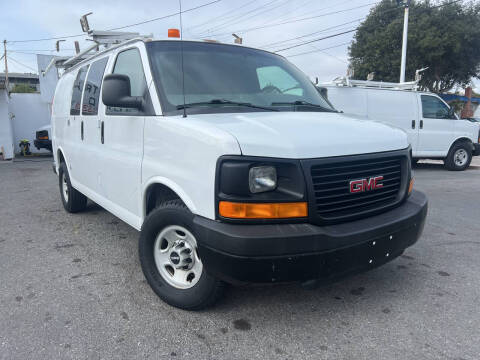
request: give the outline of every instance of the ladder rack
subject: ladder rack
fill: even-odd
[[[49,71],[52,66],[62,69],[67,69],[97,54],[100,50],[100,45],[107,49],[114,45],[118,45],[124,42],[135,39],[151,39],[154,35],[141,35],[136,32],[127,32],[101,31],[89,30],[88,33],[91,39],[86,39],[93,42],[93,44],[82,51],[71,57],[59,56],[54,57],[46,68],[42,73],[43,77]]]
[[[418,88],[418,81],[406,82],[401,83],[383,82],[379,81],[359,80],[354,80],[347,77],[335,78],[331,83],[325,83],[325,85],[331,85],[353,87],[375,88],[380,89],[403,90],[407,90],[416,91]]]

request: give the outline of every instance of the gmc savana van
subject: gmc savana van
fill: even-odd
[[[330,280],[376,267],[398,257],[421,236],[427,210],[427,198],[420,192],[412,190],[411,150],[404,132],[378,123],[347,118],[332,108],[303,73],[279,55],[251,48],[217,43],[137,38],[125,41],[93,54],[66,69],[57,86],[53,107],[53,146],[61,199],[66,210],[75,213],[85,209],[88,198],[140,231],[139,254],[144,275],[157,295],[171,305],[186,309],[200,309],[212,304],[219,298],[226,284]]]
[[[359,118],[382,122],[403,129],[406,133],[412,149],[412,154],[415,161],[426,158],[444,160],[445,167],[449,170],[460,171],[468,168],[473,156],[480,155],[480,125],[464,119],[459,119],[451,108],[436,94],[398,88],[402,84],[393,84],[377,82],[350,80],[351,87],[344,83],[336,83],[321,85],[327,91],[329,100],[335,108],[342,111],[347,115]]]

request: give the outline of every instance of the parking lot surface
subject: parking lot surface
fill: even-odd
[[[415,168],[416,188],[429,196],[429,213],[423,237],[401,257],[375,270],[314,290],[306,290],[296,284],[269,286],[230,287],[222,301],[214,308],[200,312],[187,312],[170,307],[157,298],[144,279],[137,256],[137,232],[95,204],[90,204],[86,212],[74,215],[64,212],[58,192],[58,181],[51,168],[51,159],[0,164],[0,359],[346,359],[478,359],[480,352],[480,161],[465,172],[448,172],[439,164],[423,163]]]

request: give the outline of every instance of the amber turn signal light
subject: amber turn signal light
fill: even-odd
[[[225,201],[220,201],[219,206],[219,213],[222,217],[240,219],[274,219],[295,218],[308,217],[308,208],[306,202],[284,203],[237,203]]]
[[[414,178],[411,178],[409,185],[408,192],[409,196],[410,195],[413,189],[414,182]]]

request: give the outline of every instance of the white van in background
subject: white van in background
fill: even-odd
[[[335,82],[320,85],[326,90],[328,99],[336,109],[356,118],[373,120],[389,124],[402,129],[407,133],[412,149],[414,161],[424,158],[435,159],[443,159],[447,170],[465,170],[470,164],[472,157],[480,154],[479,135],[480,124],[458,118],[453,111],[439,96],[432,93],[413,91],[413,86],[408,90],[400,84],[392,84],[376,82],[351,80],[345,83]]]

